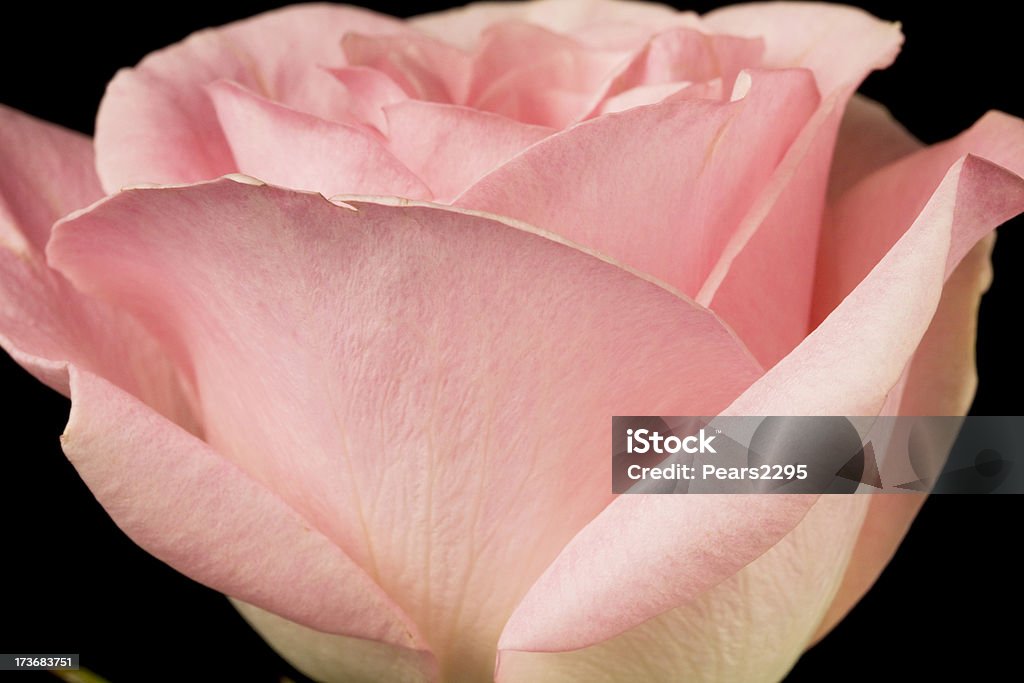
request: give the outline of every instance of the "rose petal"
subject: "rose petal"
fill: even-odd
[[[820,230],[828,168],[845,95],[833,96],[814,114],[722,250],[696,296],[698,301],[719,311],[742,338],[749,340],[752,352],[763,366],[772,367],[808,334]],[[787,264],[785,268],[778,267],[781,260]]]
[[[442,201],[450,201],[482,177],[532,144],[555,132],[549,128],[528,125],[503,117],[469,108],[411,100],[385,107],[388,135],[388,147],[399,160],[427,183],[433,196]]]
[[[386,75],[411,98],[444,103],[462,103],[466,101],[471,75],[471,64],[469,55],[445,43],[420,35],[385,36],[350,33],[345,36],[342,45],[349,65],[370,67]]]
[[[346,87],[351,97],[349,112],[362,122],[373,126],[386,135],[387,131],[387,121],[383,110],[385,106],[408,100],[407,94],[385,74],[375,69],[367,67],[345,67],[327,70]]]
[[[810,330],[813,285],[817,268],[819,236],[830,165],[841,119],[848,100],[870,69],[888,67],[898,51],[902,35],[888,28],[869,35],[875,39],[864,43],[866,52],[848,66],[855,70],[835,75],[844,79],[826,98],[793,145],[723,250],[696,298],[720,313],[742,338],[749,340],[752,352],[764,366],[771,367],[797,345]],[[832,39],[851,39],[843,34]]]
[[[499,648],[504,651],[563,652],[591,646],[618,635],[670,609],[687,605],[770,549],[799,523],[815,500],[815,496],[769,495],[622,495],[574,537],[516,607],[501,636]]]
[[[994,241],[992,234],[973,248],[946,281],[938,308],[910,366],[899,412],[903,415],[966,415],[978,384],[975,363],[975,344],[980,298],[991,282],[992,272],[990,257]],[[925,495],[874,495],[843,582],[816,633],[816,639],[828,633],[862,597],[873,584],[892,557],[925,499]]]
[[[839,306],[792,352],[749,389],[728,411],[738,415],[877,415],[886,397],[899,379],[930,324],[940,300],[944,280],[969,250],[995,227],[1024,209],[1024,183],[1019,176],[979,157],[969,156],[955,163],[908,230]]]
[[[92,374],[72,367],[69,371],[73,407],[61,442],[65,453],[92,492],[122,530],[149,553],[208,586],[324,632],[370,639],[417,651],[425,666],[431,657],[417,628],[376,583],[302,514],[195,437],[162,418],[134,398]]]
[[[354,126],[332,122],[293,110],[260,97],[231,82],[219,81],[207,87],[238,168],[243,173],[268,182],[298,189],[319,191],[327,196],[342,193],[377,194],[420,199],[432,197],[429,188],[411,171],[390,153],[372,133]]]
[[[50,228],[55,220],[100,198],[103,194],[93,168],[93,154],[91,142],[86,136],[33,118],[0,104],[0,243],[0,247],[23,253],[31,251],[42,252],[49,238]]]
[[[473,60],[473,75],[466,102],[472,107],[501,114],[526,123],[561,128],[580,118],[593,109],[591,98],[598,96],[614,73],[629,57],[628,51],[599,49],[585,46],[570,38],[527,23],[507,22],[489,26],[482,35]],[[575,93],[583,97],[564,98],[558,93]],[[549,93],[560,99],[552,102]]]
[[[819,275],[815,285],[814,322],[821,320],[855,287],[902,234],[928,200],[946,170],[959,158],[968,153],[978,155],[1020,174],[1024,173],[1024,121],[999,112],[990,112],[967,131],[947,142],[929,147],[904,157],[865,178],[828,207],[819,258]]]
[[[817,105],[817,96],[808,71],[755,72],[749,93],[737,102],[719,103],[679,96],[657,104],[591,120],[540,142],[485,177],[456,200],[456,205],[512,216],[592,248],[691,295],[695,294],[749,205]]]
[[[321,683],[385,682],[390,683],[432,683],[437,680],[436,663],[420,651],[392,646],[382,642],[334,635],[311,629],[234,598],[232,603],[246,620],[274,649],[299,670]]]
[[[61,361],[73,355],[82,363],[97,355],[89,343],[91,326],[81,320],[83,304],[63,278],[48,269],[43,254],[54,221],[73,210],[89,204],[103,195],[93,169],[91,143],[84,136],[38,120],[0,105],[0,346],[39,380],[67,396],[68,389]]]
[[[833,201],[863,178],[900,158],[920,149],[923,145],[894,119],[885,106],[858,94],[854,94],[847,105],[837,137],[829,179],[828,194],[829,200]]]
[[[658,103],[683,90],[687,90],[687,96],[701,96],[705,99],[719,100],[723,96],[719,81],[716,87],[709,88],[706,84],[692,84],[688,82],[673,82],[669,83],[650,85],[643,85],[635,87],[603,100],[600,106],[599,114],[608,114],[627,110],[634,107]]]
[[[654,3],[624,2],[617,0],[534,0],[529,2],[483,2],[414,17],[409,20],[412,25],[421,31],[467,50],[475,47],[482,33],[492,24],[509,21],[527,22],[560,33],[572,34],[591,39],[602,45],[622,47],[624,37],[637,47],[656,31],[678,25],[695,26],[700,22],[693,12],[680,12],[664,5]]]
[[[702,83],[716,80],[720,81],[725,92],[732,92],[736,78],[742,70],[759,67],[764,45],[760,39],[750,39],[724,35],[710,35],[690,28],[677,28],[657,34],[627,63],[604,89],[603,98],[609,98],[638,87],[681,82]]]
[[[586,117],[595,107],[595,94],[569,88],[553,87],[539,89],[531,86],[553,71],[562,67],[559,61],[555,59],[548,62],[532,63],[509,74],[498,83],[498,87],[485,93],[483,98],[473,104],[477,108],[530,125],[546,127],[563,128]]]
[[[868,501],[864,496],[822,496],[793,530],[761,556],[684,607],[669,610],[617,636],[585,648],[568,652],[500,651],[496,680],[502,683],[592,683],[628,681],[747,682],[780,680],[799,656],[837,586]],[[627,536],[635,531],[628,527],[621,532]]]
[[[200,31],[182,42],[148,56],[137,67],[120,71],[109,85],[99,111],[96,128],[97,166],[104,188],[110,191],[141,183],[181,183],[216,177],[237,170],[229,147],[220,130],[215,113],[203,86],[221,79],[230,79],[268,98],[327,119],[342,115],[348,104],[348,93],[320,66],[343,66],[345,58],[338,44],[346,32],[381,33],[402,33],[410,31],[401,21],[359,8],[309,4],[276,10],[217,29]]]
[[[764,39],[765,47],[762,65],[767,68],[807,68],[814,72],[820,92],[826,97],[836,90],[846,87],[853,74],[865,74],[873,68],[878,55],[890,52],[893,44],[899,45],[902,41],[899,24],[883,21],[858,8],[824,3],[778,2],[740,4],[717,9],[701,17],[703,25],[713,32]]]
[[[620,496],[577,534],[531,589],[510,618],[499,645],[504,650],[560,652],[597,644],[668,610],[688,604],[766,551],[794,528],[817,496]],[[1024,179],[977,157],[968,157],[955,165],[912,227],[854,292],[795,350],[757,381],[722,413],[728,415],[877,415],[911,358],[937,307],[943,280],[972,244],[1008,217],[1024,209]]]
[[[490,674],[499,630],[522,594],[570,537],[611,500],[607,456],[612,414],[703,414],[723,407],[760,373],[733,336],[705,309],[610,264],[528,230],[467,213],[403,202],[393,206],[358,201],[336,207],[319,197],[225,180],[189,188],[127,191],[57,229],[49,255],[80,287],[137,312],[193,372],[211,444],[302,514],[366,568],[423,629],[448,681]]]
[[[68,395],[66,363],[70,361],[99,374],[146,401],[157,410],[194,430],[195,424],[177,374],[150,336],[125,314],[82,295],[47,265],[43,251],[54,221],[73,210],[88,205],[102,196],[88,138],[0,106],[0,346],[36,378],[63,394]]]

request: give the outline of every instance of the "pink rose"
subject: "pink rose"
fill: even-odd
[[[404,22],[353,7],[300,5],[195,35],[116,75],[100,108],[95,142],[3,107],[0,116],[0,343],[20,365],[73,401],[63,450],[118,525],[143,548],[191,577],[232,597],[241,613],[291,662],[318,680],[560,682],[565,681],[776,680],[861,597],[890,557],[921,502],[918,496],[612,496],[609,461],[611,414],[964,414],[974,390],[974,323],[978,299],[988,284],[992,229],[1024,209],[1024,124],[995,112],[952,141],[924,149],[876,104],[852,94],[867,74],[892,62],[902,41],[898,27],[848,7],[810,4],[738,5],[699,17],[655,5],[604,0],[542,0],[522,4],[480,4]]]

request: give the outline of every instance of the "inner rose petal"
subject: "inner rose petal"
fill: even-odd
[[[606,86],[603,99],[614,97],[628,90],[643,86],[662,85],[677,82],[700,83],[720,79],[724,92],[731,92],[735,81],[741,70],[760,66],[764,43],[760,38],[743,38],[726,35],[710,35],[691,28],[677,28],[655,35],[630,60]]]
[[[403,89],[409,97],[430,101],[448,103],[463,103],[466,99],[471,67],[469,55],[459,49],[425,36],[387,36],[350,33],[343,37],[342,46],[349,65],[371,67],[382,72]]]

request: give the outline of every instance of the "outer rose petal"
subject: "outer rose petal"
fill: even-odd
[[[766,48],[762,63],[765,68],[807,68],[814,72],[820,92],[826,97],[834,91],[847,85],[851,74],[863,74],[871,70],[878,54],[887,52],[895,36],[900,36],[898,23],[885,22],[858,8],[819,2],[776,2],[732,5],[710,12],[702,17],[703,24],[712,31],[734,35],[764,38]]]
[[[1024,209],[1024,182],[1019,176],[977,157],[969,156],[953,165],[913,224],[863,280],[799,346],[758,381],[728,409],[731,415],[877,415],[888,395],[911,360],[936,311],[945,279],[969,250],[995,227]]]
[[[645,2],[624,2],[617,0],[535,0],[528,2],[477,2],[466,6],[410,18],[410,23],[418,29],[467,50],[473,48],[486,28],[494,23],[508,21],[522,21],[538,25],[559,33],[575,34],[583,38],[592,37],[599,39],[600,44],[619,47],[630,45],[638,47],[651,35],[657,31],[675,26],[695,26],[699,24],[697,16],[690,12],[681,12],[661,4]]]
[[[847,105],[837,137],[829,179],[828,193],[829,201],[833,201],[863,178],[891,163],[920,149],[923,145],[891,116],[888,110],[879,103],[855,93]]]
[[[896,241],[925,204],[946,171],[957,159],[969,153],[978,155],[1005,167],[1018,174],[1024,173],[1024,121],[998,112],[991,112],[980,119],[972,128],[953,139],[906,156],[863,179],[828,207],[821,246],[819,276],[815,285],[814,322],[820,320],[842,300]]]
[[[121,70],[109,85],[100,107],[96,128],[97,167],[104,187],[109,192],[140,183],[182,183],[211,178],[237,171],[231,152],[217,122],[216,114],[203,86],[221,79],[230,79],[271,99],[327,119],[343,113],[348,93],[321,67],[345,65],[339,39],[348,32],[400,34],[409,30],[401,21],[360,8],[311,3],[277,10],[216,29],[200,31],[184,41],[149,55],[135,68]]]
[[[325,683],[426,683],[437,681],[436,664],[420,651],[397,647],[381,642],[328,634],[286,620],[281,617],[234,598],[232,603],[250,625],[288,661],[315,680]]]
[[[815,501],[814,496],[770,495],[631,495],[619,496],[568,544],[526,595],[508,621],[498,646],[503,651],[562,652],[591,646],[619,635],[675,607],[685,606],[769,550],[801,521]]]
[[[62,277],[47,268],[42,252],[49,237],[50,227],[58,218],[99,198],[102,193],[92,167],[92,150],[88,139],[81,135],[35,119],[0,105],[0,345],[22,366],[47,385],[67,395],[68,389],[61,362],[71,356],[83,362],[95,355],[95,347],[83,351],[81,342],[92,337],[87,315],[79,310],[84,304]]]
[[[573,534],[608,503],[609,414],[703,414],[724,407],[761,372],[734,337],[707,310],[610,264],[522,227],[440,207],[364,203],[336,207],[318,196],[223,181],[188,188],[126,191],[58,228],[49,255],[82,289],[119,303],[144,319],[195,377],[209,443],[277,494],[366,568],[421,627],[448,681],[490,675],[499,631],[523,593]]]
[[[538,143],[482,179],[455,201],[456,205],[511,216],[578,242],[665,282],[687,294],[695,294],[748,207],[819,102],[808,71],[755,72],[749,92],[740,100],[723,103],[688,98],[683,94],[657,104],[592,119]]]
[[[60,217],[103,196],[94,170],[91,144],[83,136],[0,106],[0,345],[12,358],[44,383],[65,395],[69,392],[65,365],[68,360],[99,374],[146,401],[162,413],[194,428],[175,372],[148,334],[127,316],[76,291],[60,274],[48,268],[42,251],[50,235],[50,226]]]
[[[497,680],[501,683],[617,683],[622,681],[716,683],[738,681],[749,683],[779,681],[799,656],[836,589],[868,501],[863,496],[822,496],[798,525],[780,541],[735,574],[698,596],[689,604],[661,614],[617,636],[585,648],[567,652],[544,653],[507,650],[500,652]]]
[[[575,537],[531,589],[509,621],[500,644],[502,649],[557,652],[588,646],[617,635],[669,609],[684,606],[761,554],[794,528],[816,496],[702,496],[649,496],[621,495]],[[955,165],[911,228],[853,293],[803,343],[753,385],[723,412],[729,415],[877,415],[913,355],[936,310],[943,281],[973,244],[997,225],[1024,208],[1024,180],[984,160],[970,156]]]
[[[207,87],[239,171],[268,182],[299,189],[317,191],[327,196],[343,193],[378,194],[429,200],[431,192],[424,182],[390,153],[374,133],[355,126],[332,122],[293,110],[260,97],[231,82],[219,81]]]
[[[151,554],[204,584],[327,632],[376,640],[398,647],[426,650],[418,630],[372,579],[305,517],[199,440],[100,378],[71,367],[72,411],[61,442],[64,451],[92,492],[125,533]],[[421,665],[430,667],[430,654],[420,651]]]
[[[899,411],[903,415],[966,415],[976,388],[975,349],[978,310],[982,294],[988,289],[992,276],[990,256],[995,239],[993,235],[984,239],[970,251],[946,282],[938,309],[912,360]],[[925,499],[924,495],[874,495],[867,516],[841,587],[816,633],[816,639],[828,633],[861,598],[873,584],[892,557]]]
[[[0,247],[29,256],[29,252],[42,253],[49,238],[51,226],[55,220],[100,198],[103,194],[93,168],[93,154],[91,142],[86,136],[36,119],[0,104]]]

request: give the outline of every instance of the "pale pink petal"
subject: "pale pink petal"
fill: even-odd
[[[808,71],[754,72],[750,91],[738,101],[722,103],[677,96],[656,104],[593,119],[543,140],[484,178],[455,201],[457,205],[511,216],[561,235],[648,274],[690,295],[695,294],[744,214],[818,104],[817,94]]]
[[[681,12],[661,4],[646,2],[624,2],[620,0],[534,0],[529,2],[481,2],[411,18],[410,23],[419,30],[464,49],[472,49],[488,26],[498,22],[519,21],[534,24],[556,32],[572,34],[591,39],[600,45],[624,47],[630,43],[623,43],[623,38],[629,39],[633,46],[639,47],[652,34],[663,29],[681,25],[694,27],[700,22],[693,12]]]
[[[354,66],[370,67],[386,75],[410,97],[429,101],[460,104],[466,101],[471,75],[471,60],[468,54],[445,43],[420,35],[385,36],[350,33],[344,37],[342,44],[348,63]]]
[[[628,62],[629,52],[588,47],[568,37],[531,24],[516,22],[506,22],[489,26],[482,35],[473,59],[473,75],[466,102],[471,107],[508,115],[513,112],[515,119],[528,123],[560,128],[570,124],[593,109],[589,97],[581,97],[575,107],[554,107],[550,103],[529,108],[521,106],[526,99],[543,101],[547,93],[561,91],[594,97],[599,96],[618,69]],[[518,102],[514,112],[508,102]]]
[[[975,363],[975,344],[980,300],[992,281],[991,253],[995,242],[994,233],[980,242],[972,249],[946,281],[938,309],[915,355],[910,368],[900,407],[900,415],[966,415],[974,398],[977,382]]]
[[[417,623],[439,658],[445,681],[490,675],[499,631],[522,594],[574,534],[609,502],[610,414],[706,414],[722,409],[761,372],[734,337],[709,312],[614,265],[527,229],[472,214],[405,202],[331,204],[321,197],[225,180],[192,187],[126,191],[58,228],[49,255],[80,287],[139,314],[193,372],[211,445],[272,490],[368,570]]]
[[[92,143],[86,136],[36,119],[0,104],[0,247],[20,252],[31,250],[42,251],[48,241],[52,224],[58,218],[94,202],[103,195],[93,167]]]
[[[501,650],[496,680],[502,683],[618,683],[624,681],[685,681],[689,683],[720,683],[724,681],[769,682],[781,680],[800,654],[827,606],[839,582],[867,504],[866,496],[822,496],[789,534],[738,572],[703,593],[687,605],[666,611],[612,638],[578,650],[551,652]],[[636,564],[632,572],[647,571],[645,566]]]
[[[348,103],[348,94],[322,66],[344,66],[345,60],[339,44],[344,34],[354,31],[371,34],[409,32],[408,28],[398,20],[355,7],[308,4],[276,10],[217,29],[202,30],[182,42],[149,55],[135,68],[121,70],[109,85],[99,111],[96,128],[97,162],[100,178],[108,192],[140,183],[179,183],[217,177],[237,170],[229,147],[220,130],[215,112],[203,86],[221,79],[230,79],[268,98],[328,119],[343,115]]]
[[[994,238],[991,234],[972,249],[946,281],[937,311],[911,362],[899,411],[902,415],[966,415],[978,384],[975,363],[975,345],[979,304],[992,279],[991,254]],[[925,499],[924,495],[874,495],[843,582],[828,612],[818,629],[816,638],[829,632],[864,595],[892,557]]]
[[[553,87],[574,88],[585,92],[597,86],[610,71],[627,57],[628,53],[618,50],[605,50],[589,48],[568,37],[528,23],[516,22],[502,22],[488,27],[481,36],[480,43],[473,55],[473,74],[467,100],[472,103],[510,71],[530,62],[557,61],[564,69],[560,72],[547,74],[536,84],[538,88]]]
[[[563,128],[585,117],[594,110],[596,97],[594,93],[563,87],[536,88],[532,85],[563,66],[557,57],[549,61],[534,62],[509,73],[491,88],[484,92],[481,98],[472,104],[476,108],[506,117],[526,124],[546,127]]]
[[[901,39],[898,31],[885,30],[863,45],[864,55],[846,66],[853,70],[840,74],[845,81],[835,86],[789,150],[786,156],[725,247],[697,296],[698,302],[712,307],[749,343],[752,351],[763,365],[769,368],[799,343],[810,330],[813,286],[817,268],[819,241],[828,178],[838,131],[847,101],[870,69],[887,67],[897,55]]]
[[[62,362],[74,353],[80,362],[91,356],[74,337],[85,337],[77,309],[82,304],[63,279],[47,267],[43,253],[53,222],[65,214],[89,204],[103,195],[92,164],[93,156],[90,141],[85,136],[38,120],[0,105],[0,345],[22,366],[43,382],[66,395],[68,390]]]
[[[677,28],[656,35],[628,62],[605,88],[604,97],[613,97],[632,88],[683,81],[697,83],[719,80],[725,92],[732,92],[736,78],[742,70],[759,67],[764,46],[760,39],[707,34],[695,29]]]
[[[866,176],[888,164],[921,148],[922,144],[894,119],[884,106],[856,93],[848,102],[837,137],[829,179],[828,195],[830,202]]]
[[[441,201],[450,201],[482,177],[532,144],[555,132],[549,128],[528,125],[497,115],[464,107],[411,100],[386,107],[388,147],[394,155],[428,185],[434,197]]]
[[[121,529],[147,552],[203,584],[323,632],[376,640],[398,648],[417,650],[421,667],[430,668],[432,658],[418,629],[384,591],[308,518],[198,439],[158,415],[137,400],[93,374],[70,367],[72,410],[62,440],[63,450],[89,488]]]
[[[646,26],[630,23],[597,23],[586,25],[570,32],[570,36],[580,43],[594,48],[605,49],[634,51],[642,47],[659,29],[653,26]],[[680,13],[678,24],[689,26],[695,25],[698,21],[696,15]]]
[[[820,321],[852,290],[900,237],[929,199],[948,168],[959,158],[968,153],[977,155],[1003,166],[1018,174],[1024,174],[1024,121],[999,112],[990,112],[967,131],[947,142],[929,147],[908,155],[868,176],[828,206],[819,254],[819,272],[815,285],[813,322]]]
[[[872,415],[877,413],[910,361],[935,314],[946,277],[973,246],[998,225],[1024,209],[1024,183],[1019,176],[978,157],[970,156],[955,163],[913,223],[863,280],[798,347],[752,386],[729,410],[730,414],[775,415]]]
[[[762,554],[795,528],[817,496],[655,496],[623,495],[577,534],[531,589],[508,622],[499,647],[504,650],[562,652],[600,643],[668,610],[685,606]],[[971,246],[1008,217],[1024,209],[1024,179],[974,156],[955,165],[910,230],[838,309],[794,351],[750,387],[722,413],[728,415],[877,415],[909,362],[936,311],[943,280]]]
[[[387,121],[383,111],[386,106],[407,100],[409,98],[402,89],[384,73],[370,67],[345,67],[329,70],[347,89],[351,97],[349,112],[362,122],[373,126],[383,133],[387,134]]]
[[[840,120],[842,103],[848,94],[830,97],[816,112],[794,143],[723,249],[696,296],[697,301],[716,310],[749,344],[752,352],[762,365],[770,368],[800,342],[808,332],[826,184],[835,133]]]
[[[814,72],[820,92],[826,97],[836,90],[845,87],[851,79],[851,74],[864,74],[873,68],[878,54],[888,52],[894,43],[898,46],[902,41],[899,24],[880,20],[859,8],[816,2],[777,2],[732,5],[712,11],[701,18],[704,26],[713,32],[764,39],[765,49],[762,65],[768,68],[807,68]]]
[[[502,651],[561,652],[592,646],[622,633],[669,610],[694,602],[705,592],[730,577],[775,545],[803,519],[817,497],[794,495],[650,495],[632,494],[620,496],[568,543],[551,566],[530,589],[509,620],[498,645]]]
[[[651,85],[643,85],[631,88],[604,100],[600,105],[599,114],[608,114],[623,111],[634,107],[658,103],[683,90],[687,90],[687,96],[716,100],[721,99],[722,93],[720,82],[716,81],[717,86],[710,88],[705,84],[692,84],[688,82],[675,82]]]
[[[359,127],[327,121],[269,101],[231,82],[219,81],[207,87],[239,171],[264,181],[298,189],[318,191],[327,196],[343,193],[388,195],[420,199],[431,197],[430,191],[418,177],[390,153],[375,133]]]
[[[249,624],[280,654],[294,666],[308,676],[321,683],[379,682],[384,683],[433,683],[438,680],[436,666],[426,659],[422,651],[392,646],[384,642],[334,635],[311,629],[239,600],[231,599],[232,603]]]
[[[88,138],[0,106],[0,345],[19,364],[47,385],[67,396],[69,390],[65,367],[68,360],[99,374],[141,398],[156,409],[191,428],[195,427],[176,372],[148,334],[125,314],[81,294],[46,263],[43,251],[53,223],[66,214],[102,197]]]

